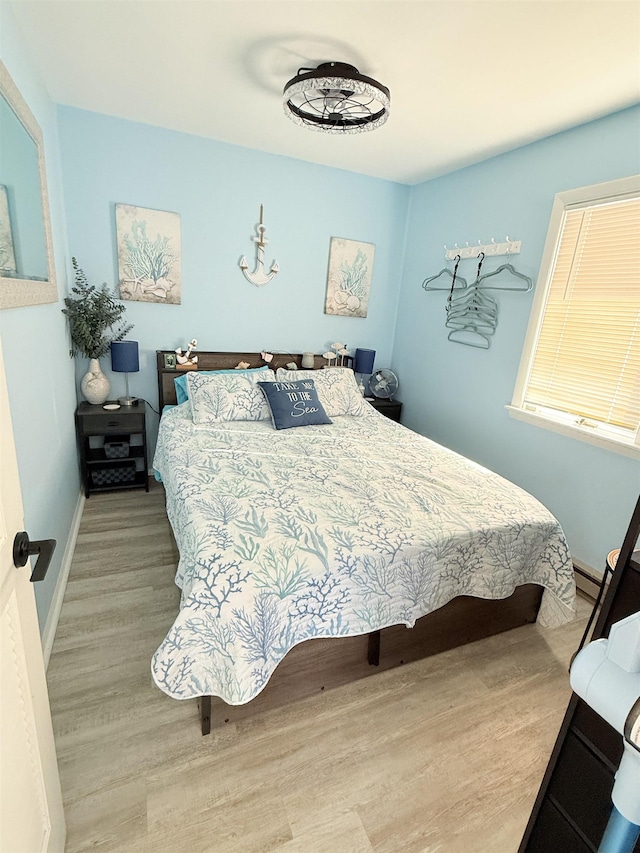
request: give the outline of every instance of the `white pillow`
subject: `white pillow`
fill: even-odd
[[[333,367],[316,370],[288,370],[280,367],[276,372],[276,379],[282,381],[294,381],[303,377],[313,378],[319,398],[329,418],[343,415],[359,416],[368,413],[368,406],[358,388],[353,370],[342,367]]]
[[[264,397],[256,383],[258,377],[264,378],[264,373],[242,374],[202,374],[192,371],[187,374],[188,397],[191,402],[192,416],[194,423],[200,424],[225,421],[253,421],[270,419],[270,412]]]

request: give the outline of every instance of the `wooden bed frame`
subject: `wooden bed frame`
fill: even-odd
[[[270,366],[274,371],[292,362],[301,368],[302,354],[275,353],[269,366],[263,359],[260,353],[227,352],[215,352],[207,351],[201,352],[196,350],[194,353],[198,358],[197,368],[202,371],[235,369],[240,362],[246,362],[251,369]],[[175,351],[162,350],[156,352],[159,402],[159,409],[161,413],[164,405],[176,405],[176,393],[174,380],[189,371],[165,368],[165,356],[175,356]],[[319,369],[327,365],[327,360],[317,354],[314,358],[314,369]]]
[[[368,635],[367,659],[370,665],[377,666],[381,664],[381,635],[393,637],[396,645],[402,631],[419,637],[419,651],[413,654],[413,659],[423,658],[534,622],[537,616],[544,588],[535,583],[519,586],[509,598],[498,600],[480,599],[469,596],[460,596],[437,610],[420,618],[410,633],[402,626],[396,626],[373,632]],[[233,369],[241,362],[248,363],[250,368],[264,367],[265,363],[260,353],[197,351],[199,370]],[[165,367],[165,355],[176,355],[174,350],[158,350],[157,357],[159,412],[166,405],[176,405],[175,377],[184,375],[185,371]],[[199,699],[202,735],[210,734],[211,726],[211,696],[204,696]],[[275,354],[269,366],[275,370],[292,362],[301,367],[302,354]],[[389,668],[402,663],[411,656],[404,653],[403,659],[393,663],[382,660],[382,668]],[[321,355],[315,355],[315,370],[323,367],[328,363]],[[406,648],[417,644],[403,636],[399,641]]]

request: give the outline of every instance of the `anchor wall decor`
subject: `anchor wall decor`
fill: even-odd
[[[245,277],[248,281],[256,286],[262,286],[266,284],[276,275],[279,270],[278,264],[276,260],[273,261],[269,272],[265,272],[264,263],[264,247],[268,241],[264,236],[266,228],[263,224],[263,206],[261,203],[260,208],[260,218],[259,222],[256,226],[257,237],[251,237],[252,241],[256,243],[256,264],[253,273],[248,271],[248,264],[244,255],[240,258],[239,265]]]

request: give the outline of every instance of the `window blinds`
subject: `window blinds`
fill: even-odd
[[[542,407],[568,413],[584,419],[636,431],[640,417],[640,197],[566,210],[545,308],[523,403],[530,408]]]

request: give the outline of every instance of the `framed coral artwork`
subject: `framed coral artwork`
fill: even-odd
[[[365,318],[367,316],[375,248],[374,244],[367,243],[341,238],[331,237],[325,308],[326,314]]]
[[[116,230],[120,299],[171,304],[181,304],[181,227],[179,214],[116,203]]]

